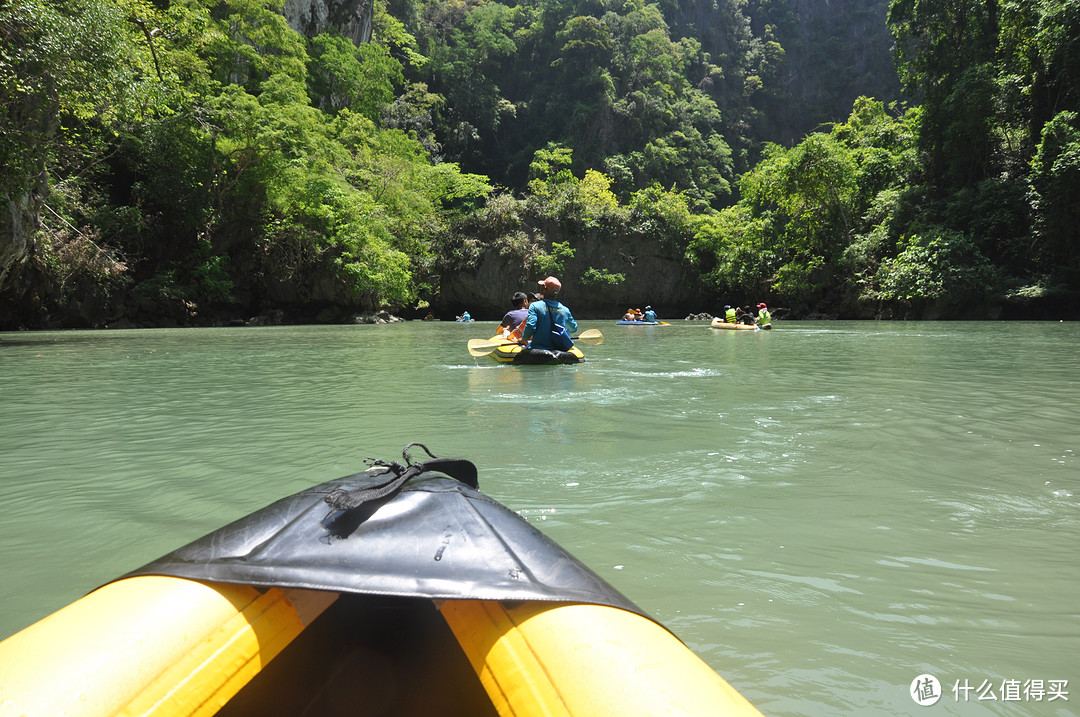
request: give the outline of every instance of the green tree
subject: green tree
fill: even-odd
[[[659,6],[638,1],[623,3],[542,1],[532,5],[508,7],[497,2],[450,5],[433,1],[426,5],[416,33],[421,45],[433,57],[419,78],[446,100],[434,123],[437,142],[448,157],[462,162],[466,168],[483,172],[510,186],[523,188],[530,179],[529,168],[535,152],[551,143],[573,149],[573,173],[582,177],[587,169],[601,171],[612,179],[612,191],[624,202],[632,192],[659,183],[683,192],[700,208],[722,205],[730,196],[733,167],[732,152],[720,132],[722,118],[714,100],[697,86],[707,84],[722,71],[709,62],[699,43],[691,39],[672,40]]]
[[[394,100],[394,87],[403,81],[402,65],[391,56],[387,48],[369,42],[356,47],[350,40],[333,33],[323,33],[310,41],[308,84],[313,104],[320,109],[334,111],[349,108],[372,119],[378,119],[382,110]]]
[[[1058,190],[1068,185],[1068,140],[1058,141],[1070,120],[1057,121],[1058,113],[1079,111],[1080,49],[1080,9],[1070,0],[1042,0],[1032,3],[1007,0],[988,2],[933,0],[892,0],[889,22],[897,39],[899,68],[910,89],[918,92],[924,101],[918,142],[926,159],[926,177],[918,182],[923,202],[916,215],[910,216],[903,233],[923,235],[928,226],[966,236],[982,254],[1018,282],[1046,283],[1045,276],[1074,272],[1076,235],[1068,212],[1062,213]]]
[[[908,90],[922,97],[925,111],[919,140],[929,159],[927,167],[931,180],[949,186],[960,186],[983,179],[992,168],[993,143],[990,130],[993,101],[993,63],[998,42],[998,2],[978,0],[891,0],[888,21],[895,37],[897,64],[901,78]]]
[[[281,11],[284,0],[224,0],[201,5],[211,11],[212,23],[202,37],[203,46],[200,51],[207,59],[215,80],[222,85],[240,85],[250,92],[256,92],[263,81],[275,74],[282,74],[304,82],[306,77],[307,55],[303,38],[289,27]]]
[[[908,183],[921,175],[916,147],[920,114],[916,109],[895,117],[881,103],[863,97],[857,101],[847,122],[835,125],[829,133],[814,133],[792,149],[770,144],[762,161],[740,179],[740,201],[715,215],[696,218],[688,255],[709,282],[723,293],[770,295],[796,306],[808,306],[824,295],[851,295],[876,286],[871,278],[861,285],[860,277],[875,277],[880,262],[894,255],[898,234],[895,226],[907,205],[901,195]]]
[[[931,235],[916,235],[901,238],[899,254],[883,261],[878,272],[877,289],[871,294],[874,298],[911,303],[920,306],[936,300],[950,299],[955,302],[989,293],[998,282],[997,273],[976,245],[965,235],[940,228]]]
[[[1059,273],[1073,285],[1080,279],[1080,203],[1076,200],[1080,195],[1080,121],[1076,112],[1066,111],[1060,113],[1043,127],[1042,136],[1032,164],[1032,184],[1037,195],[1038,217],[1035,230],[1039,243],[1037,251],[1038,269],[1049,274]]]
[[[0,198],[7,210],[0,222],[0,293],[9,286],[8,277],[29,257],[34,257],[36,270],[54,277],[56,285],[62,287],[56,304],[65,304],[76,276],[85,278],[86,304],[109,300],[107,295],[123,281],[128,267],[95,228],[86,226],[86,213],[102,200],[95,193],[97,179],[108,170],[107,159],[117,151],[117,137],[157,110],[162,94],[162,78],[142,23],[156,14],[153,6],[139,2],[105,3],[83,0],[61,3],[13,0],[0,6],[0,151]],[[46,232],[36,234],[42,223]],[[14,303],[18,296],[3,298]]]

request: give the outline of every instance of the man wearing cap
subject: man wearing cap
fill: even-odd
[[[646,322],[651,322],[655,323],[657,319],[656,313],[655,313],[650,305],[645,307],[645,311],[642,319]]]
[[[760,303],[756,306],[759,310],[756,322],[759,328],[766,329],[771,328],[771,315],[765,303]]]
[[[725,323],[732,324],[737,323],[737,314],[736,310],[729,305],[724,305],[724,319]]]
[[[578,331],[578,326],[569,309],[555,298],[562,287],[561,282],[552,275],[538,282],[541,299],[530,304],[525,328],[522,335],[523,340],[527,341],[531,340],[530,349],[560,350],[552,344],[552,332],[553,324],[558,323],[565,327],[567,332],[574,333]]]

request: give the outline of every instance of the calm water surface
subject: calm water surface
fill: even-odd
[[[521,513],[669,627],[768,715],[1080,715],[1080,324],[781,322],[773,332],[720,332],[699,321],[660,327],[620,327],[611,322],[581,322],[605,334],[603,345],[584,348],[588,361],[576,366],[514,367],[467,355],[465,341],[489,336],[496,324],[405,323],[392,325],[0,334],[0,638],[16,631],[99,585],[286,494],[362,469],[365,456],[396,460],[407,442],[422,441],[438,455],[467,457],[479,465],[481,489]],[[1002,693],[1003,683],[1068,680],[1067,700]],[[918,707],[908,693],[911,680],[926,672],[940,679],[944,695],[934,707]],[[987,680],[998,700],[978,699]]]

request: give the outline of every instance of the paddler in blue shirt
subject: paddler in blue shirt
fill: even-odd
[[[656,313],[653,311],[651,306],[646,306],[644,314],[644,321],[649,322],[656,322],[657,318]]]
[[[562,287],[561,282],[552,275],[538,282],[540,289],[541,299],[530,304],[525,328],[522,337],[524,341],[531,341],[530,348],[552,350],[565,350],[553,346],[551,337],[553,321],[553,313],[561,316],[561,322],[568,333],[577,333],[578,326],[569,309],[555,298]]]

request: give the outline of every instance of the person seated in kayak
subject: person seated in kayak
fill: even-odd
[[[651,305],[647,305],[645,308],[645,311],[643,315],[643,320],[647,322],[656,322],[657,320],[656,313],[652,309]]]
[[[527,294],[519,291],[513,294],[511,301],[513,308],[505,314],[497,330],[497,335],[506,337],[527,319],[528,312],[529,298]]]
[[[506,334],[504,338],[515,343],[525,343],[522,338],[523,333],[526,325],[526,321],[528,313],[528,305],[533,302],[542,300],[540,293],[531,293],[526,295],[525,308],[525,315],[519,323]]]
[[[724,322],[730,324],[737,324],[737,314],[736,310],[729,305],[724,305]]]
[[[552,330],[554,324],[561,324],[568,333],[575,333],[579,328],[568,307],[555,299],[562,287],[561,282],[552,275],[538,282],[542,299],[529,305],[525,328],[521,336],[531,349],[556,350],[566,351],[570,347],[560,348],[553,344]]]
[[[739,307],[737,314],[737,323],[745,325],[754,325],[755,321],[755,318],[749,307]]]
[[[765,303],[759,303],[757,307],[759,311],[756,321],[758,326],[762,327],[771,325],[771,315]]]

